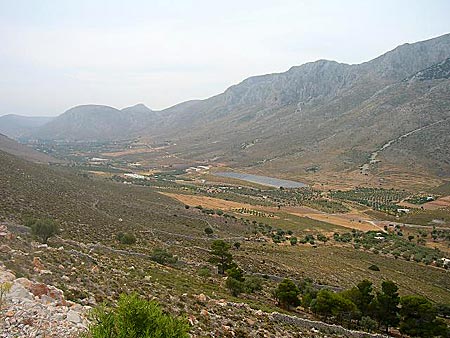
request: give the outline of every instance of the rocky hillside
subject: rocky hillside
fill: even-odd
[[[170,108],[164,111],[164,119],[157,129],[149,127],[147,133],[157,139],[171,139],[179,146],[174,150],[188,158],[193,157],[204,160],[214,158],[230,163],[235,166],[248,166],[300,176],[311,166],[327,172],[347,170],[356,170],[369,158],[371,153],[389,141],[426,125],[450,117],[448,98],[448,81],[445,77],[445,61],[450,55],[450,34],[418,43],[403,45],[371,61],[357,65],[349,65],[323,60],[292,68],[284,73],[252,77],[212,98]],[[442,124],[442,129],[426,129],[416,135],[426,142],[425,147],[409,150],[408,157],[424,170],[440,175],[450,173],[450,167],[445,163],[436,168],[436,160],[450,157],[444,144],[448,129]],[[426,150],[434,147],[436,143],[426,143],[433,137],[444,138],[432,161],[423,161]],[[403,155],[394,159],[394,164],[404,168],[409,164]],[[424,81],[405,81],[415,74],[422,77]]]
[[[0,316],[4,317],[0,322],[0,338],[25,337],[39,337],[70,338],[77,337],[87,328],[88,322],[86,318],[90,307],[81,305],[65,299],[63,291],[53,286],[33,281],[23,277],[17,278],[13,272],[0,265],[0,284],[4,286],[7,284],[10,288],[4,297]],[[5,233],[5,227],[3,227],[1,232]]]
[[[31,163],[0,152],[0,231],[0,260],[10,271],[0,268],[0,282],[9,281],[13,284],[4,313],[6,317],[1,337],[69,337],[86,327],[85,313],[88,308],[102,301],[115,301],[121,292],[137,292],[147,298],[159,301],[164,310],[172,314],[187,316],[193,337],[323,337],[327,336],[378,337],[367,333],[351,331],[342,327],[321,322],[310,314],[299,311],[286,314],[277,306],[271,294],[277,282],[268,279],[261,293],[232,298],[222,277],[212,273],[202,277],[198,271],[208,265],[209,246],[214,237],[207,237],[204,232],[205,226],[211,226],[220,238],[242,238],[248,226],[237,219],[209,216],[195,208],[188,208],[158,193],[154,189],[95,180],[69,171]],[[233,255],[249,271],[301,278],[297,268],[305,265],[294,263],[288,268],[289,260],[283,258],[283,264],[274,261],[274,256],[262,263],[263,251],[255,250],[258,246],[267,244],[246,242],[239,250],[233,250]],[[31,216],[52,218],[60,224],[60,233],[45,244],[38,243],[23,222]],[[155,248],[164,248],[178,257],[178,262],[172,265],[156,262],[153,257]],[[135,233],[138,241],[132,245],[123,245],[115,238],[119,231]],[[420,286],[431,284],[430,280],[440,283],[446,272],[433,269]],[[410,276],[412,271],[397,267],[402,275]],[[293,255],[290,251],[289,256],[314,257],[314,254]],[[375,278],[385,278],[384,271]],[[317,270],[305,269],[315,275]],[[333,268],[329,276],[337,274]],[[358,253],[357,262],[362,261]],[[369,274],[370,270],[360,269]]]

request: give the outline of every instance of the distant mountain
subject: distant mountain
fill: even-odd
[[[23,116],[12,114],[7,114],[9,115],[0,116],[0,133],[12,138],[16,139],[28,135],[32,131],[51,121],[54,117],[33,117]]]
[[[371,154],[386,143],[408,132],[450,117],[450,85],[444,69],[450,56],[450,34],[429,40],[400,46],[373,60],[360,64],[350,65],[325,60],[321,60],[294,67],[283,73],[251,77],[228,89],[224,93],[205,100],[193,101],[164,110],[160,114],[163,118],[156,128],[149,126],[145,131],[156,140],[173,140],[177,145],[173,152],[182,153],[185,158],[205,160],[214,158],[234,166],[254,167],[260,170],[284,173],[288,176],[303,175],[308,168],[314,167],[324,171],[355,170],[367,161]],[[402,155],[388,157],[392,164],[411,169],[411,164],[441,175],[450,174],[450,164],[444,160],[450,158],[450,151],[444,143],[430,140],[435,138],[445,141],[450,132],[447,122],[442,122],[410,135],[385,151],[386,155],[407,141],[420,137],[425,144],[414,149],[402,150]],[[433,152],[434,160],[421,153],[439,145]],[[408,81],[416,74],[417,80],[421,75],[423,81]]]
[[[372,153],[382,148],[387,142],[392,141],[388,148],[383,148],[377,159],[399,168],[428,172],[439,175],[450,175],[450,150],[448,146],[450,108],[450,84],[448,66],[450,55],[450,33],[430,40],[402,45],[368,62],[351,65],[325,60],[321,60],[294,67],[285,72],[252,77],[230,87],[223,93],[204,100],[188,101],[155,113],[141,104],[119,110],[111,107],[90,105],[75,107],[38,129],[33,135],[41,139],[90,140],[114,140],[143,136],[157,142],[170,140],[176,145],[169,150],[183,155],[187,159],[205,161],[219,161],[233,166],[269,172],[273,171],[286,176],[303,176],[311,167],[322,172],[355,171],[368,162]],[[381,170],[379,165],[370,168]]]
[[[140,114],[144,115],[153,113],[153,111],[142,103],[132,106],[121,109],[122,112],[130,114]]]
[[[126,108],[119,110],[110,106],[98,105],[81,105],[70,109],[32,133],[33,138],[45,140],[51,139],[54,140],[98,140],[112,140],[128,138],[135,132],[141,129],[152,121],[153,112],[144,105],[140,104],[135,106]]]
[[[44,153],[38,152],[31,148],[21,144],[14,140],[0,133],[0,151],[8,153],[29,161],[37,163],[55,163],[62,162]]]

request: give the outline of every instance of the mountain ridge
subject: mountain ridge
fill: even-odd
[[[72,108],[37,130],[32,136],[38,139],[101,140],[133,139],[143,137],[157,143],[169,140],[175,145],[170,151],[182,154],[185,159],[207,161],[215,157],[232,166],[256,168],[263,171],[272,166],[271,162],[281,163],[276,168],[286,167],[289,175],[301,175],[305,167],[318,166],[325,171],[356,170],[370,153],[389,140],[399,136],[409,128],[413,130],[428,121],[433,122],[450,114],[445,108],[447,92],[446,79],[433,79],[426,84],[404,82],[410,77],[442,62],[450,57],[450,33],[439,37],[397,47],[367,62],[351,65],[328,60],[320,60],[289,68],[286,72],[253,76],[227,88],[224,92],[204,100],[195,100],[184,102],[160,111],[153,111],[140,104],[119,110],[108,106],[80,106]],[[450,173],[450,166],[445,165],[438,170],[439,175]],[[445,147],[439,147],[442,151],[438,158],[450,156]],[[94,115],[89,118],[76,117],[88,113]],[[100,108],[110,113],[92,113]],[[434,171],[430,166],[425,165],[424,169]],[[422,109],[427,109],[428,113],[424,115]],[[77,114],[69,119],[74,110]]]

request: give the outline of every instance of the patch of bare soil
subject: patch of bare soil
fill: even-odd
[[[446,208],[450,207],[450,196],[445,196],[429,202],[422,205],[424,209],[429,210],[434,210],[439,209]]]

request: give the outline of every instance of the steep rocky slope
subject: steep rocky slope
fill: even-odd
[[[217,157],[236,166],[256,166],[263,170],[270,168],[287,172],[291,175],[300,175],[311,166],[319,167],[325,171],[356,169],[367,160],[370,154],[385,143],[407,132],[450,116],[448,100],[448,80],[443,72],[436,72],[440,77],[430,77],[436,67],[445,68],[445,61],[450,55],[450,34],[426,41],[403,45],[371,61],[357,65],[347,65],[323,60],[291,68],[288,72],[250,78],[215,97],[170,108],[163,112],[164,119],[157,129],[148,128],[148,134],[156,138],[170,139],[177,143],[176,151],[188,158],[193,157],[205,160]],[[419,165],[424,169],[439,174],[450,174],[450,167],[444,163],[436,169],[435,162],[423,161],[422,150],[434,148],[434,144],[427,144],[419,149],[411,150]],[[445,147],[440,147],[436,159],[449,157]],[[430,78],[419,81],[410,77],[421,72]],[[445,140],[448,130],[443,123],[439,136]],[[394,163],[405,167],[404,157],[397,157]],[[423,140],[427,141],[430,137],[424,136]]]

